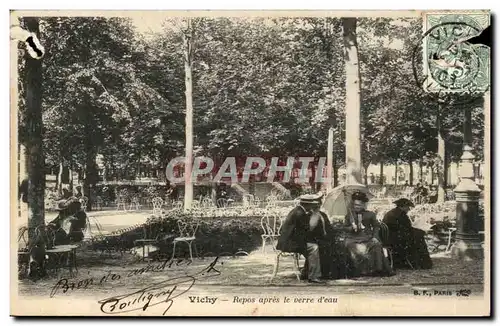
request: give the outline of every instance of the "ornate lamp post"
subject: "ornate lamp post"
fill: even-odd
[[[416,79],[427,93],[434,93],[434,98],[439,100],[440,94],[467,93],[471,96],[477,94],[484,93],[484,106],[485,112],[489,112],[490,98],[490,53],[491,41],[485,33],[482,38],[484,44],[478,45],[479,35],[489,28],[490,22],[490,13],[486,12],[476,15],[463,14],[457,15],[450,12],[432,12],[424,14],[423,20],[425,32],[422,38],[423,62],[423,74],[426,78],[420,81],[415,73]],[[463,260],[481,259],[484,255],[479,236],[480,223],[479,214],[479,196],[481,192],[474,179],[474,157],[472,149],[471,106],[466,104],[464,111],[464,139],[463,152],[459,169],[460,181],[455,189],[456,205],[456,241],[452,249],[452,256]],[[436,63],[435,57],[441,59],[449,65],[458,69],[448,69]],[[485,140],[489,140],[489,134],[485,129]],[[445,37],[436,37],[436,35],[448,35]],[[450,103],[446,99],[444,103]],[[488,162],[488,156],[484,157]]]
[[[472,153],[472,137],[471,114],[471,108],[467,106],[464,110],[465,119],[464,120],[464,142],[459,171],[460,178],[460,182],[454,190],[456,198],[456,241],[452,248],[452,256],[459,259],[470,260],[483,258],[484,252],[480,240],[479,233],[481,221],[479,217],[479,197],[481,190],[475,182],[474,167],[474,156]],[[484,96],[484,103],[485,111],[489,110],[490,95],[488,90]]]

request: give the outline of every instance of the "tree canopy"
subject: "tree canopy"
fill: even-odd
[[[326,156],[328,128],[334,127],[334,149],[337,165],[344,163],[345,97],[345,80],[342,35],[340,18],[200,18],[196,20],[193,71],[195,153],[222,159],[228,156]],[[95,179],[96,157],[101,154],[108,171],[124,177],[133,177],[143,163],[162,170],[169,159],[184,154],[184,75],[182,31],[174,21],[167,21],[161,33],[145,35],[137,32],[131,20],[123,18],[85,17],[49,17],[40,19],[41,40],[47,50],[43,63],[43,96],[44,144],[47,166],[56,166],[63,162],[82,172],[90,182]],[[386,162],[413,162],[437,150],[437,128],[443,133],[450,162],[457,161],[461,155],[463,113],[456,97],[451,96],[441,106],[418,86],[413,76],[413,51],[421,36],[421,19],[360,18],[358,22],[358,38],[361,84],[362,158],[364,165]],[[474,149],[478,159],[482,158],[484,123],[481,100],[472,99],[469,104],[473,110]],[[20,141],[28,127],[20,119]],[[21,116],[24,105],[21,100]]]

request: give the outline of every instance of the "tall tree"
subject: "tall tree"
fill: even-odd
[[[184,205],[184,209],[191,209],[193,198],[193,184],[194,180],[192,180],[193,152],[193,90],[192,73],[193,59],[194,33],[193,22],[191,18],[188,18],[186,24],[186,28],[183,32],[184,40],[184,54],[185,76],[185,95],[186,99],[185,132],[186,141],[185,150],[185,184]]]
[[[43,149],[43,133],[42,110],[42,61],[26,56],[25,72],[26,106],[24,113],[24,121],[26,128],[26,133],[24,138],[27,152],[28,192],[28,217],[29,239],[30,245],[33,245],[36,238],[35,228],[45,224],[44,205],[45,183],[45,161]],[[26,29],[35,34],[40,38],[39,23],[38,18],[32,17],[24,17],[23,21]]]
[[[361,183],[361,150],[360,119],[360,79],[356,31],[356,26],[357,20],[354,16],[347,18],[342,18],[343,34],[345,53],[346,94],[345,110],[346,118],[346,183]]]

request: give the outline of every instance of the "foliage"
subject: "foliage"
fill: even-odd
[[[177,21],[166,21],[162,33],[147,35],[137,34],[130,20],[122,18],[82,17],[49,17],[41,19],[41,40],[47,50],[43,63],[43,118],[45,126],[44,143],[48,166],[58,166],[61,162],[79,172],[91,184],[97,181],[96,155],[102,155],[108,176],[132,179],[144,168],[164,170],[167,160],[184,153],[184,76],[182,32]],[[194,99],[195,155],[204,154],[221,161],[228,156],[286,156],[290,155],[326,156],[328,128],[334,128],[334,155],[337,168],[344,162],[345,117],[345,78],[340,20],[335,18],[201,18],[195,20]],[[422,58],[413,59],[415,45],[420,43],[421,19],[359,18],[357,30],[361,78],[362,158],[364,166],[381,162],[414,161],[437,151],[437,117],[446,143],[448,161],[456,162],[461,155],[463,110],[459,103],[465,99],[454,96],[439,99],[447,105],[437,105],[436,97],[425,93],[414,81],[412,63],[416,62],[419,73]],[[484,116],[480,99],[472,99],[474,150],[478,160],[483,159]],[[20,140],[24,140],[27,127],[23,122],[24,103],[20,101]],[[24,61],[20,58],[20,74],[22,78]]]

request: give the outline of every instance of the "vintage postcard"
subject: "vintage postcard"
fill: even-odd
[[[491,59],[490,12],[486,10],[457,11],[11,11],[11,315],[20,316],[491,316],[490,234],[490,101]]]

